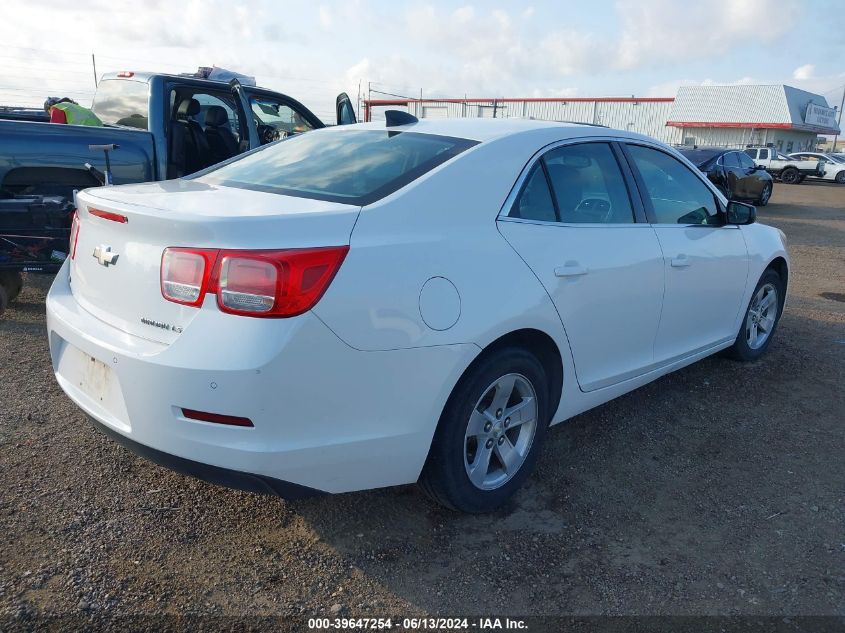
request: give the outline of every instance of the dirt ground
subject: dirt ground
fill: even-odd
[[[112,615],[169,614],[335,616],[598,614],[845,615],[845,241],[845,185],[810,183],[792,186],[777,184],[770,206],[759,210],[759,220],[785,230],[793,262],[788,305],[767,357],[749,366],[714,356],[552,429],[537,472],[508,508],[491,516],[466,516],[439,509],[413,486],[290,502],[224,489],[173,473],[142,460],[98,433],[60,390],[52,376],[45,333],[44,298],[50,279],[30,276],[21,298],[0,320],[0,527],[0,618],[23,623],[43,614]]]

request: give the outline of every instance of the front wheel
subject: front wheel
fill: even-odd
[[[6,291],[8,302],[14,301],[21,292],[23,285],[23,280],[21,274],[16,271],[2,271],[0,274],[0,286],[4,287]]]
[[[759,206],[766,206],[768,203],[772,193],[772,183],[767,183],[764,187],[759,197],[755,203]]]
[[[755,288],[745,314],[740,330],[732,347],[728,349],[729,355],[738,360],[747,362],[756,360],[764,354],[771,342],[782,312],[784,297],[783,283],[778,273],[773,270],[769,269],[763,275]]]
[[[424,491],[437,502],[452,509],[472,513],[489,512],[499,507],[509,499],[530,475],[538,456],[548,425],[549,417],[548,380],[544,368],[533,354],[518,348],[504,348],[489,354],[468,371],[455,388],[444,409],[419,483]]]
[[[839,184],[845,184],[845,170],[838,172],[835,177],[835,182]]]

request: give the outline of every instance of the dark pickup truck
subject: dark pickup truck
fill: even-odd
[[[91,107],[105,126],[91,127],[33,121],[11,112],[7,118],[0,112],[0,191],[6,195],[35,194],[71,196],[73,191],[102,184],[86,164],[101,172],[105,169],[104,153],[91,151],[90,145],[117,145],[118,149],[109,154],[114,185],[175,178],[198,171],[237,154],[289,135],[324,127],[324,123],[301,103],[283,94],[256,87],[184,76],[148,73],[121,72],[102,76]],[[347,95],[341,93],[336,100],[337,124],[355,123],[355,113]]]

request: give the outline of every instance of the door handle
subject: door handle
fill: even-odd
[[[691,262],[685,254],[681,254],[671,259],[670,264],[673,267],[679,268],[686,267],[690,266]]]
[[[557,277],[574,277],[584,275],[590,272],[588,268],[580,265],[574,261],[568,261],[564,266],[555,268],[554,272]]]

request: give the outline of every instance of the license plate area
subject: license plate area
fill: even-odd
[[[125,430],[129,429],[128,417],[117,374],[113,366],[81,350],[68,342],[64,341],[60,351],[55,373],[62,387],[82,408],[99,419]]]

